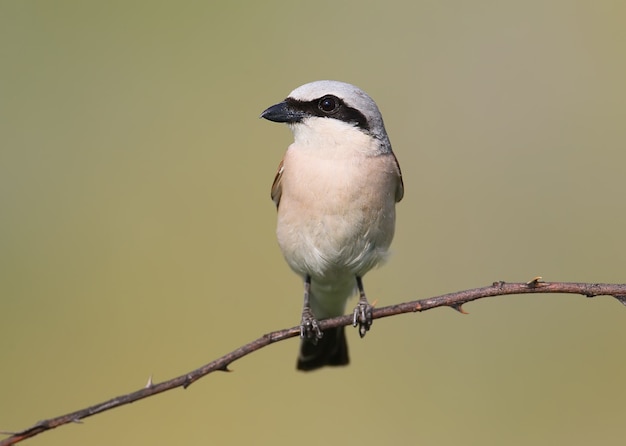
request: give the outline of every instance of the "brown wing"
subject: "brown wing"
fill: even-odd
[[[402,175],[401,171],[400,166],[396,157],[392,152],[397,169],[398,181],[399,179],[397,186],[396,185],[395,198],[396,202],[400,202],[402,199],[404,195],[404,188]],[[282,162],[281,165],[282,167]]]
[[[271,199],[275,204],[278,209],[282,193],[282,176],[284,168],[283,160],[281,160],[271,188]]]

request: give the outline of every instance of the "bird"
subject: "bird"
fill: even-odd
[[[325,366],[342,366],[350,363],[344,327],[320,329],[319,320],[343,315],[348,299],[358,292],[359,300],[353,312],[353,323],[362,338],[371,327],[373,307],[369,304],[364,289],[362,279],[367,272],[385,260],[394,235],[396,215],[395,206],[404,196],[404,186],[401,170],[389,140],[379,108],[371,97],[361,89],[348,83],[331,80],[321,80],[305,84],[292,91],[287,98],[262,112],[261,117],[273,122],[286,123],[292,132],[294,139],[280,163],[271,188],[271,197],[277,209],[276,236],[284,258],[293,271],[303,278],[304,299],[300,329],[301,344],[296,369],[309,372]]]

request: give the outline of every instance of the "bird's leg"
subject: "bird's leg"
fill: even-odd
[[[308,274],[305,278],[304,287],[304,299],[301,324],[300,329],[300,337],[316,344],[318,340],[322,338],[323,334],[315,317],[311,309],[310,304],[311,277]]]
[[[372,313],[373,307],[369,303],[366,297],[361,276],[356,276],[357,287],[359,292],[359,301],[353,313],[353,325],[355,328],[358,324],[360,337],[364,337],[366,333],[370,328],[372,324]]]

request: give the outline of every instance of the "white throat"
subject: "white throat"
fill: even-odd
[[[345,122],[329,118],[310,117],[299,123],[291,124],[290,127],[294,135],[294,144],[300,150],[310,151],[310,154],[321,158],[338,159],[352,156],[356,153],[367,156],[374,156],[382,153],[377,140],[354,126]]]

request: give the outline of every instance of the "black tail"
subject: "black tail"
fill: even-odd
[[[315,344],[306,340],[302,340],[301,345],[300,352],[297,363],[297,370],[308,371],[317,369],[324,366],[341,366],[349,364],[348,350],[344,327],[338,327],[325,330],[321,339]]]

